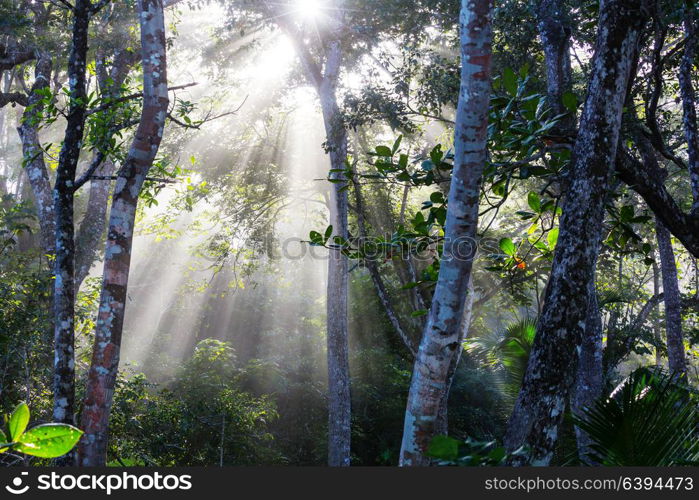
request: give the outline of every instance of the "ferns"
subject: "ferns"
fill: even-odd
[[[588,458],[594,462],[604,465],[615,466],[663,466],[699,463],[699,438],[697,434],[697,411],[689,389],[675,379],[657,369],[640,368],[634,372],[607,397],[601,398],[591,407],[586,409],[582,418],[576,418],[576,424],[589,435],[593,442]]]

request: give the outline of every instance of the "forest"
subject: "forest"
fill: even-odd
[[[0,0],[0,415],[0,463],[4,466],[230,466],[239,465],[340,466],[678,466],[699,464],[699,137],[697,118],[699,7],[687,0]]]

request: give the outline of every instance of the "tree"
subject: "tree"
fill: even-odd
[[[586,290],[593,271],[599,247],[597,233],[603,217],[603,203],[611,174],[610,166],[615,158],[621,123],[622,108],[626,98],[627,86],[647,6],[640,1],[606,0],[601,3],[596,47],[593,58],[591,78],[574,149],[568,189],[562,215],[551,275],[547,285],[543,307],[522,388],[509,423],[506,439],[508,450],[514,450],[525,444],[530,449],[532,464],[548,464],[552,458],[570,387],[574,379],[575,351],[583,336],[588,305]]]
[[[443,252],[438,279],[428,318],[415,362],[406,411],[400,462],[402,466],[425,465],[430,461],[425,455],[430,440],[434,433],[442,399],[448,391],[448,374],[452,360],[461,348],[462,332],[460,328],[464,311],[464,298],[468,290],[474,254],[478,219],[480,183],[486,156],[486,142],[490,84],[492,3],[486,0],[469,2],[465,0],[461,4],[460,29],[461,45],[461,83],[455,128],[455,151]]]
[[[93,350],[82,416],[82,427],[85,433],[79,445],[79,464],[84,465],[105,465],[106,457],[109,418],[118,369],[135,219],[138,197],[157,153],[162,138],[168,105],[166,42],[162,0],[139,0],[137,6],[138,17],[141,30],[141,51],[143,71],[143,108],[140,121],[128,154],[118,173],[112,199],[105,256],[102,289]]]

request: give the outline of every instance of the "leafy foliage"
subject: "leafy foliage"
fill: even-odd
[[[71,451],[79,440],[83,432],[73,426],[66,424],[53,423],[37,425],[26,431],[30,418],[30,412],[26,403],[20,403],[6,420],[9,434],[7,435],[0,429],[0,452],[15,451],[42,458],[53,458],[62,456]]]
[[[576,420],[576,424],[589,435],[592,441],[590,458],[593,462],[613,466],[663,466],[699,463],[699,437],[697,433],[697,420],[696,401],[696,395],[682,382],[657,369],[640,368],[634,372],[610,394],[600,399],[584,411],[584,415]]]

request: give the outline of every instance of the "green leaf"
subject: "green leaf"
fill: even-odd
[[[516,248],[513,242],[510,238],[504,238],[499,241],[499,247],[505,254],[510,256],[514,256],[516,252]]]
[[[517,93],[518,84],[517,86],[517,78],[514,71],[510,67],[504,69],[503,75],[502,82],[503,80],[503,85],[506,90],[510,95],[515,96]]]
[[[324,239],[327,241],[330,237],[332,234],[333,230],[333,226],[331,225],[329,225],[326,229],[324,235]]]
[[[391,148],[390,148],[386,146],[378,146],[375,148],[376,152],[379,156],[390,157],[393,155],[392,152]]]
[[[0,430],[0,443],[7,443],[8,441],[7,437],[6,436],[2,430]],[[3,447],[5,448],[0,448],[0,453],[2,453],[8,450],[10,448],[8,447]]]
[[[319,233],[315,231],[311,231],[309,235],[309,238],[311,242],[311,244],[315,245],[319,245],[322,246],[323,244],[323,236]]]
[[[578,106],[578,102],[577,98],[575,94],[567,90],[562,96],[562,102],[565,108],[571,112],[575,112]]]
[[[29,422],[30,414],[29,409],[26,403],[20,403],[11,414],[8,426],[10,433],[10,437],[12,441],[18,441],[21,436],[24,432]]]
[[[70,425],[54,423],[52,424],[45,424],[34,427],[22,435],[18,445],[14,446],[16,450],[26,454],[44,458],[50,458],[62,456],[71,451],[77,443],[84,432]]]
[[[534,212],[539,213],[541,212],[541,203],[539,195],[536,192],[532,191],[528,193],[528,204],[529,206]]]
[[[547,235],[547,240],[550,248],[552,249],[556,246],[559,234],[559,228],[557,227],[552,229],[551,229]]]
[[[633,206],[629,205],[624,205],[626,206],[621,207],[620,212],[619,211],[621,221],[626,222],[630,222],[632,218],[633,220],[634,214],[634,210]]]
[[[402,141],[403,136],[401,134],[396,140],[393,145],[392,150],[392,154],[395,154],[398,150]]]
[[[455,439],[448,436],[440,435],[436,435],[431,441],[428,447],[427,454],[428,456],[448,461],[452,461],[457,459],[460,442]]]
[[[430,195],[430,201],[433,203],[444,203],[444,197],[442,193],[438,191],[434,192]]]
[[[426,315],[428,312],[428,310],[426,309],[419,309],[421,310],[416,310],[411,313],[411,316],[414,317],[418,317]]]

